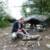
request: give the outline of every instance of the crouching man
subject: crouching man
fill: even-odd
[[[23,35],[27,34],[26,30],[25,30],[23,25],[24,23],[24,19],[22,17],[21,19],[15,22],[12,29],[12,39],[15,40],[17,39],[15,38],[23,38]]]

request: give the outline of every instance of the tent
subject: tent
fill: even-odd
[[[25,16],[24,20],[26,23],[35,24],[35,25],[38,24],[43,23],[46,19],[47,21],[48,17],[43,15],[34,15],[26,17]]]
[[[26,17],[25,16],[24,20],[27,21],[31,19],[35,19],[39,21],[46,21],[44,20],[48,19],[48,17],[43,15],[34,15]]]

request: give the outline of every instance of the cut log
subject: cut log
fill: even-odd
[[[21,32],[18,32],[18,33],[14,35],[14,32],[12,38],[13,39],[21,39],[23,41],[32,41],[30,40],[34,41],[32,40],[37,41],[38,41],[42,39],[40,35],[35,35],[25,34]]]
[[[37,41],[38,39],[38,41],[42,39],[40,35],[30,35],[28,36],[24,36],[22,40],[25,41],[31,41],[32,40]]]

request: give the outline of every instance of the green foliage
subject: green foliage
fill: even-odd
[[[10,22],[7,20],[10,19],[10,18],[6,12],[5,10],[7,10],[4,8],[7,8],[7,4],[4,4],[7,2],[0,1],[0,28],[3,28],[9,26]]]
[[[4,28],[10,25],[10,23],[7,18],[10,18],[8,17],[0,17],[0,28]]]
[[[33,15],[34,13],[34,15],[38,14],[43,15],[48,15],[49,12],[50,14],[50,0],[31,0],[33,4],[31,4],[30,5],[29,0],[27,1],[29,2],[24,3],[22,7],[22,11],[25,16]],[[29,13],[26,12],[26,9],[27,7],[31,8],[31,12]],[[29,3],[29,4],[28,5],[28,3]]]
[[[46,0],[38,0],[39,2],[36,1],[35,3],[37,4],[35,6],[39,9],[40,13],[40,14],[44,15],[46,11],[48,13],[49,8],[48,10],[48,3],[47,5],[48,1]]]

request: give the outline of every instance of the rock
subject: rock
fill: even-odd
[[[20,50],[22,49],[18,47],[16,50]]]
[[[7,46],[8,45],[4,45],[3,48],[3,50],[6,50]]]
[[[49,48],[50,48],[50,44],[46,44],[46,47]]]
[[[3,34],[8,35],[10,33],[5,33]]]
[[[50,37],[49,36],[45,36],[46,39],[50,39]]]
[[[38,40],[37,45],[40,46],[40,42]]]

